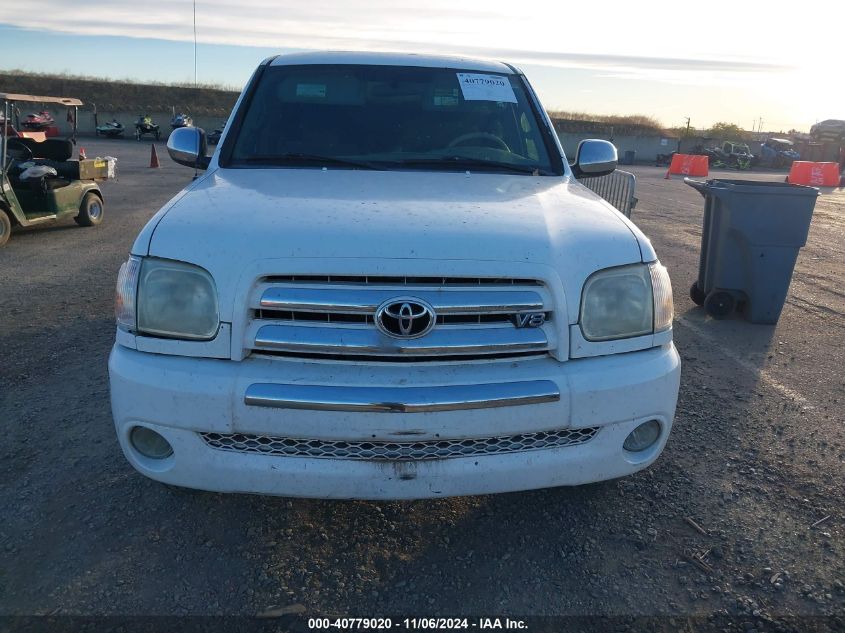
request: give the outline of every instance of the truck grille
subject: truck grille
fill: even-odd
[[[584,443],[593,438],[598,431],[596,427],[521,434],[503,437],[404,442],[354,441],[334,441],[310,439],[300,439],[243,434],[200,433],[206,444],[215,449],[239,452],[281,456],[365,460],[404,461],[429,460],[520,452],[565,447]]]
[[[553,320],[551,296],[542,282],[524,278],[339,276],[266,276],[256,287],[250,299],[251,318],[245,344],[252,353],[342,360],[348,357],[386,361],[491,358],[547,354],[551,348],[547,327],[516,327],[517,314],[543,315],[545,322]],[[376,326],[376,314],[380,305],[400,297],[420,300],[432,307],[436,316],[431,331],[417,338],[391,337]]]

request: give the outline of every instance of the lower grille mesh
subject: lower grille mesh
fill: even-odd
[[[589,427],[517,435],[503,437],[401,442],[357,441],[333,441],[310,439],[300,439],[242,434],[200,433],[202,439],[212,448],[230,451],[285,456],[364,460],[426,460],[521,452],[570,446],[587,442],[597,434],[599,428]]]

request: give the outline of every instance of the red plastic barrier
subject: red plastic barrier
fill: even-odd
[[[840,178],[839,173],[839,165],[834,162],[825,162],[793,161],[788,179],[788,183],[814,186],[835,187],[839,185]]]
[[[709,162],[707,156],[697,155],[675,154],[672,159],[669,169],[666,175],[666,180],[672,175],[679,175],[699,177],[706,177],[709,172]]]
[[[59,128],[56,126],[51,126],[47,128],[46,127],[45,133],[46,137],[50,138],[59,136],[60,134]]]

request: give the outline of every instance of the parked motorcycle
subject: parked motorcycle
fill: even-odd
[[[114,119],[113,120],[95,128],[95,135],[99,136],[101,135],[110,138],[117,138],[123,135],[125,129],[123,124]]]
[[[47,111],[42,111],[38,113],[31,113],[25,116],[21,122],[21,126],[25,129],[31,131],[44,131],[55,124],[55,121],[51,114]]]
[[[139,142],[144,136],[148,135],[153,136],[156,140],[160,140],[160,130],[158,125],[154,123],[149,115],[139,115],[138,119],[135,123],[135,137]]]
[[[191,117],[183,113],[175,115],[171,120],[170,124],[172,129],[176,129],[184,127],[193,127],[193,121]]]

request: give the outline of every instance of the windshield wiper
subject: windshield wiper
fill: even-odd
[[[445,157],[427,158],[415,158],[398,160],[396,163],[402,166],[433,166],[440,165],[453,167],[461,169],[468,169],[477,168],[508,171],[518,173],[537,175],[549,175],[548,171],[535,167],[503,162],[485,160],[459,156],[443,156]]]
[[[276,165],[285,165],[298,163],[315,164],[352,167],[364,169],[375,170],[381,169],[381,167],[369,162],[319,155],[303,153],[282,153],[284,154],[260,155],[246,157],[240,160],[246,163]]]

